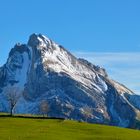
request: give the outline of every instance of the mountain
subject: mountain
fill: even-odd
[[[123,85],[109,78],[107,72],[102,68],[91,63],[86,60],[77,58],[60,45],[57,44],[53,41],[43,35],[39,34],[32,34],[29,38],[28,44],[22,44],[18,43],[11,50],[8,58],[6,63],[0,69],[0,112],[10,112],[10,106],[8,98],[7,99],[9,93],[17,93],[19,97],[17,102],[13,109],[13,113],[28,114],[40,114],[40,105],[42,101],[46,101],[49,107],[48,116],[59,117],[71,119],[96,123],[101,123],[120,126],[125,127],[133,127],[137,119],[138,121],[140,114],[140,96],[135,94],[130,90]]]

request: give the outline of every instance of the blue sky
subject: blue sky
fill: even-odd
[[[138,61],[132,59],[132,56],[137,58],[138,54],[140,51],[140,0],[72,0],[25,0],[21,1],[17,0],[1,0],[0,9],[0,65],[4,64],[7,58],[9,52],[16,42],[26,43],[30,34],[35,33],[41,33],[46,35],[57,42],[62,45],[69,50],[79,55],[80,52],[82,52],[82,57],[86,57],[89,53],[91,62],[98,62],[99,60],[99,65],[102,65],[106,68],[113,78],[131,87],[131,83],[138,86],[132,88],[137,91],[140,86],[140,79],[132,77],[133,78],[128,79],[127,75],[116,75],[121,71],[128,73],[138,73],[140,76],[140,65]],[[132,65],[129,65],[129,63],[135,63],[135,68],[132,69]],[[118,60],[116,63],[116,59],[120,60],[119,61],[120,65],[118,65]],[[125,55],[123,57],[119,55],[120,53]],[[127,61],[123,62],[125,56]],[[115,66],[116,71],[112,72]],[[109,65],[105,63],[108,61]],[[111,52],[114,55],[110,55]],[[119,59],[123,59],[122,61]],[[124,77],[122,80],[122,76]]]

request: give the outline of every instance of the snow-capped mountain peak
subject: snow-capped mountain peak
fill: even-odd
[[[46,48],[51,49],[52,46],[55,47],[53,46],[54,42],[52,41],[47,37],[41,34],[34,34],[36,33],[33,34],[29,37],[28,46],[35,47],[38,49],[42,50],[43,49],[45,48],[48,49]],[[55,49],[54,47],[53,49]]]
[[[110,79],[105,69],[95,65],[83,59],[79,59],[74,56],[63,47],[45,36],[40,34],[32,34],[29,38],[28,44],[16,44],[14,48],[10,50],[9,56],[5,65],[0,68],[0,111],[9,111],[7,96],[6,95],[11,91],[15,91],[15,88],[20,96],[20,97],[17,103],[14,108],[13,112],[18,113],[28,113],[39,114],[40,103],[43,99],[49,104],[50,110],[49,115],[55,117],[61,117],[74,119],[79,120],[85,120],[89,122],[104,123],[122,126],[126,127],[134,125],[135,119],[139,117],[138,113],[140,109],[135,94],[130,90],[121,84]],[[134,102],[135,99],[137,102]]]

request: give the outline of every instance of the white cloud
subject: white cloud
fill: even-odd
[[[117,53],[109,53],[111,52],[105,53],[103,51],[103,53],[81,52],[77,52],[73,53],[78,57],[80,57],[84,58],[97,65],[104,67],[107,71],[112,79],[114,79],[122,83],[135,92],[135,93],[140,94],[140,52],[138,53],[121,53],[123,52]]]

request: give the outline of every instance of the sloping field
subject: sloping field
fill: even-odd
[[[101,125],[91,124],[81,122],[77,122],[68,120],[50,119],[41,119],[17,118],[5,117],[1,117],[0,120],[0,140],[140,140],[140,131],[114,127]]]

